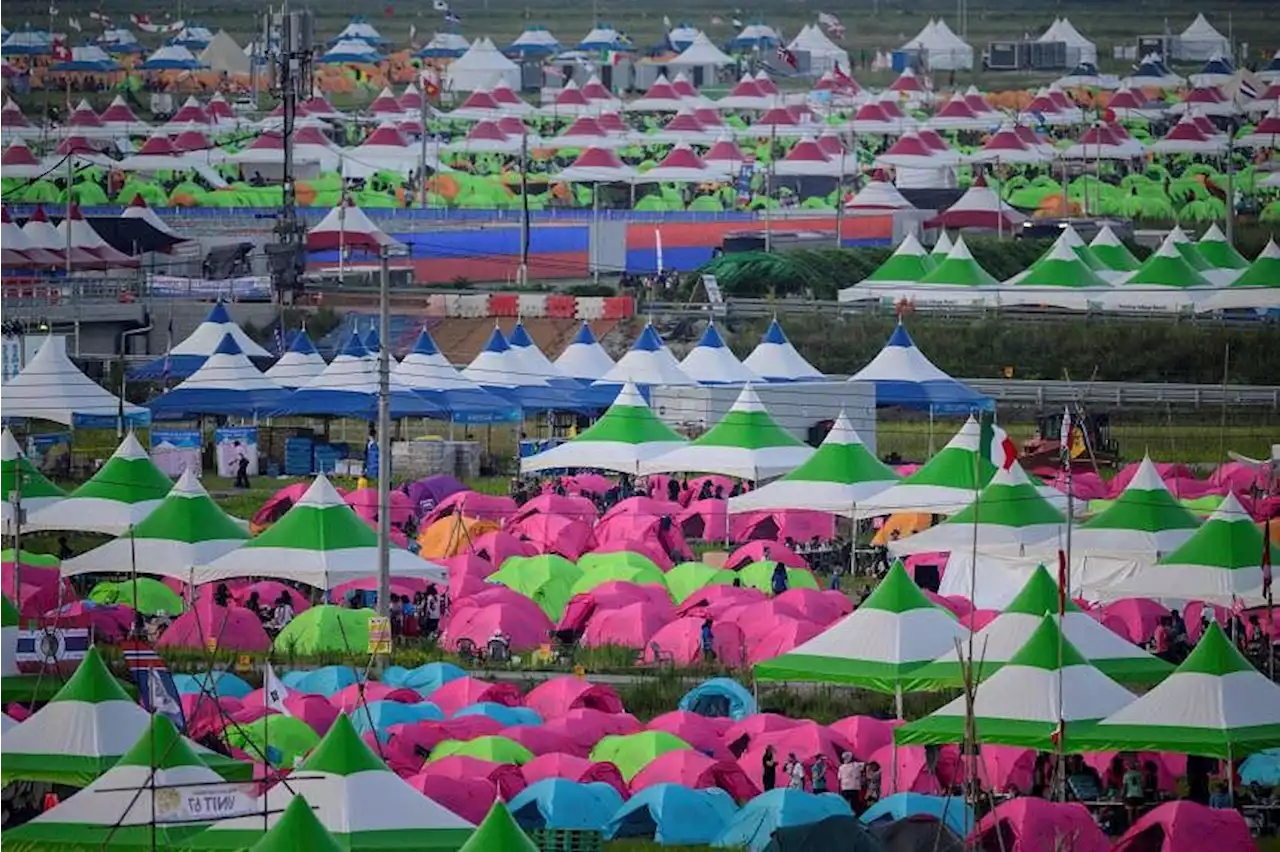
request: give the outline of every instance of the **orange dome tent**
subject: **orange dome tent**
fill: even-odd
[[[435,522],[421,531],[418,536],[419,554],[425,558],[444,558],[453,556],[466,551],[470,543],[489,532],[500,530],[500,525],[495,522],[463,517],[459,515],[450,515]]]

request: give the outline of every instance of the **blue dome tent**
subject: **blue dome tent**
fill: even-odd
[[[910,792],[904,792],[887,796],[869,808],[860,816],[863,822],[870,825],[885,821],[890,822],[913,817],[927,817],[941,822],[962,838],[969,835],[976,823],[972,808],[961,797],[943,797]]]
[[[715,678],[705,681],[692,689],[681,698],[678,709],[713,718],[730,718],[736,721],[758,713],[757,703],[749,691],[738,682],[729,678]]]
[[[780,788],[762,793],[749,801],[732,818],[713,842],[717,847],[745,848],[754,852],[761,852],[771,839],[776,829],[816,823],[828,817],[852,815],[849,804],[837,794],[827,793],[817,795],[799,790]]]
[[[636,793],[614,813],[605,831],[607,839],[649,838],[663,845],[699,846],[709,844],[725,827],[736,811],[736,807],[728,793],[717,788],[695,790],[677,784],[658,784]]]
[[[623,804],[620,794],[611,786],[602,782],[580,783],[561,778],[547,778],[530,785],[509,801],[507,806],[516,822],[526,831],[542,829],[592,831],[604,831],[610,818]]]

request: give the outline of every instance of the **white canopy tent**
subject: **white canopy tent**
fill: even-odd
[[[1186,29],[1180,34],[1173,48],[1174,58],[1180,60],[1202,62],[1215,57],[1229,57],[1233,54],[1231,42],[1209,23],[1204,14],[1200,13]]]
[[[149,411],[121,400],[84,375],[66,354],[66,337],[50,336],[22,371],[3,385],[3,409],[5,418],[23,418],[45,420],[70,426],[86,418],[118,418],[121,414],[131,422],[146,424],[149,420]]]
[[[446,87],[453,91],[471,91],[491,88],[501,82],[512,88],[519,88],[522,82],[519,66],[502,54],[491,39],[485,37],[474,41],[467,52],[449,65],[446,71]]]

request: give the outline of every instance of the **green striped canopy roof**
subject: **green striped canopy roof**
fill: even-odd
[[[319,821],[304,796],[295,796],[286,807],[278,823],[250,848],[252,852],[335,852],[344,852],[343,848],[332,835]]]
[[[974,652],[980,659],[980,679],[985,679],[1007,664],[1039,627],[1044,614],[1059,612],[1058,585],[1041,564],[1032,573],[1018,594],[997,617],[975,634],[973,641]],[[1102,672],[1118,682],[1144,684],[1157,682],[1173,670],[1171,665],[1128,642],[1079,609],[1069,595],[1065,600],[1064,632],[1074,647]],[[912,674],[917,689],[936,689],[962,687],[964,682],[962,655],[953,649]]]
[[[971,287],[996,287],[1000,283],[975,260],[962,235],[957,240],[945,259],[938,263],[935,268],[919,281],[920,284]]]
[[[1187,262],[1191,266],[1198,271],[1203,272],[1214,268],[1200,252],[1197,246],[1180,226],[1175,226],[1169,233],[1168,238],[1174,245],[1177,250]]]
[[[1280,248],[1273,239],[1269,239],[1263,250],[1241,276],[1231,283],[1230,287],[1275,287],[1280,286]]]
[[[1123,281],[1123,286],[1149,286],[1182,288],[1211,286],[1209,281],[1201,275],[1197,267],[1188,261],[1184,253],[1170,235],[1153,254],[1149,256],[1134,273]],[[1194,252],[1194,246],[1188,243],[1189,248]]]
[[[908,234],[893,253],[878,267],[865,277],[860,283],[872,284],[881,283],[918,282],[933,270],[936,264],[917,239],[914,234]]]
[[[0,498],[4,499],[3,512],[5,532],[8,533],[13,511],[10,496],[17,490],[20,477],[23,507],[28,513],[36,511],[65,497],[67,493],[54,484],[38,471],[22,453],[10,430],[6,426],[0,436]]]
[[[955,642],[967,636],[968,632],[949,612],[932,604],[910,578],[900,562],[895,562],[890,571],[867,599],[859,607],[822,633],[783,655],[754,665],[754,674],[759,680],[840,683],[889,693],[914,689],[911,676],[914,671],[954,647]]]
[[[1069,741],[1070,749],[1080,751],[1123,750],[1142,751],[1169,751],[1226,759],[1239,758],[1256,751],[1280,747],[1280,687],[1251,666],[1215,623],[1211,623],[1190,655],[1168,678],[1130,705],[1114,713]]]
[[[1143,459],[1137,472],[1121,494],[1110,507],[1081,526],[1081,530],[1133,530],[1147,532],[1157,532],[1167,530],[1193,530],[1200,525],[1193,513],[1179,503],[1168,490],[1148,455]]]
[[[1046,254],[1034,263],[1022,276],[1016,277],[1012,282],[1018,286],[1050,287],[1061,288],[1105,288],[1110,285],[1095,273],[1080,255],[1074,250],[1060,237]]]
[[[1213,223],[1196,244],[1196,248],[1200,256],[1209,264],[1210,268],[1221,269],[1245,269],[1250,265],[1249,261],[1243,257],[1228,240],[1217,224]]]
[[[1104,226],[1094,239],[1089,245],[1093,255],[1109,269],[1119,272],[1130,272],[1138,269],[1141,264],[1108,226]]]
[[[1025,747],[1045,751],[1054,749],[1054,734],[1060,722],[1066,723],[1067,741],[1071,743],[1072,725],[1100,720],[1133,702],[1134,696],[1090,664],[1060,632],[1054,618],[1046,615],[1019,651],[1003,667],[977,686],[972,703],[978,742]],[[966,700],[962,695],[928,716],[894,730],[896,743],[921,745],[960,742],[966,737]]]

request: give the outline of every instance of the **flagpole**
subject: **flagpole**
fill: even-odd
[[[1055,746],[1055,796],[1060,796],[1062,801],[1066,800],[1065,743],[1066,738],[1063,691],[1064,687],[1063,667],[1064,659],[1066,602],[1070,593],[1070,570],[1072,554],[1072,527],[1074,511],[1073,478],[1070,449],[1073,426],[1069,407],[1064,412],[1060,437],[1060,458],[1064,467],[1067,487],[1067,508],[1065,544],[1065,552],[1061,557],[1059,576],[1058,606],[1058,734]]]

